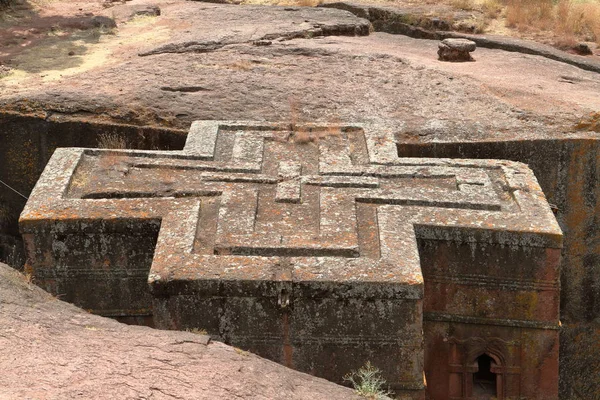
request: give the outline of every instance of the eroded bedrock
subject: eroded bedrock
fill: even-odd
[[[394,135],[372,126],[346,125],[299,126],[200,121],[193,123],[183,151],[59,149],[53,155],[22,214],[20,224],[28,255],[27,269],[41,287],[81,307],[102,315],[136,318],[152,317],[156,327],[171,329],[203,329],[216,338],[294,368],[337,382],[347,373],[369,361],[380,367],[394,390],[408,398],[424,399],[426,389],[432,398],[468,398],[481,394],[501,398],[558,399],[559,265],[563,234],[531,170],[526,165],[508,161],[455,159],[399,158]]]
[[[234,398],[248,400],[283,398],[297,400],[325,399],[348,400],[361,400],[351,390],[312,376],[288,369],[250,353],[211,340],[206,335],[190,332],[161,331],[138,326],[130,326],[105,318],[93,315],[60,300],[36,287],[21,274],[4,264],[0,264],[0,360],[2,399],[71,399],[78,398],[103,400],[145,398],[166,399],[178,398],[206,400]]]

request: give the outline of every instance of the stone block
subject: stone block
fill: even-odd
[[[468,39],[454,38],[449,38],[441,41],[438,46],[438,58],[442,61],[452,61],[456,62],[467,61],[474,61],[470,53],[476,50],[476,43]]]
[[[541,399],[556,399],[556,385],[539,380],[558,374],[559,263],[562,234],[533,174],[526,165],[510,161],[450,159],[400,158],[393,134],[362,126],[304,126],[290,132],[289,126],[259,123],[195,121],[183,151],[57,149],[34,190],[19,222],[27,245],[27,267],[41,286],[100,314],[125,316],[152,313],[156,327],[170,329],[203,329],[216,338],[284,364],[341,383],[343,375],[369,361],[379,368],[396,393],[412,398],[424,398],[424,372],[432,400],[451,390],[468,399],[479,376],[494,376],[493,392],[499,397],[525,395]],[[316,139],[307,143],[298,130]],[[537,360],[544,361],[537,370],[530,367]]]

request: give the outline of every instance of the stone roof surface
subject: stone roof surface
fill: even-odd
[[[199,122],[193,124],[185,148],[175,152],[123,150],[59,149],[48,165],[21,217],[23,231],[52,219],[58,230],[62,221],[80,220],[79,228],[85,231],[87,222],[101,220],[116,227],[137,219],[163,220],[149,280],[155,290],[168,290],[170,283],[218,280],[234,280],[246,285],[272,279],[312,282],[360,282],[364,296],[422,298],[422,277],[415,237],[480,241],[529,246],[562,247],[562,234],[532,172],[523,164],[508,161],[486,160],[399,158],[393,135],[369,127],[353,126],[306,126],[290,131],[289,127],[257,123]],[[377,205],[375,212],[367,205]]]

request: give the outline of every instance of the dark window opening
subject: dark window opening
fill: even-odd
[[[473,374],[473,398],[479,400],[486,400],[495,398],[497,394],[496,387],[496,374],[491,371],[492,362],[494,362],[492,358],[485,354],[482,354],[477,360],[478,371]]]

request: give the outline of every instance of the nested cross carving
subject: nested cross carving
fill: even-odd
[[[422,298],[422,279],[416,242],[417,237],[434,238],[460,237],[466,240],[487,240],[509,244],[525,241],[529,244],[560,248],[560,231],[532,173],[523,164],[485,160],[407,159],[398,158],[393,134],[360,127],[305,127],[317,133],[319,140],[301,144],[286,127],[251,123],[195,122],[183,152],[59,149],[50,162],[22,217],[22,223],[53,219],[62,222],[74,220],[161,220],[161,227],[149,280],[151,285],[160,286],[170,282],[218,279],[304,281],[361,281],[373,284],[374,294],[396,296],[400,292],[410,298]]]

